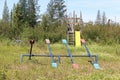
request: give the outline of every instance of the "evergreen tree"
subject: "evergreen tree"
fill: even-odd
[[[65,1],[63,0],[55,0],[55,7],[56,11],[55,9],[55,14],[58,19],[64,18],[65,16],[66,9],[66,5],[64,5]]]
[[[9,23],[9,10],[7,6],[7,1],[5,0],[3,12],[2,19],[3,22]]]
[[[64,34],[66,30],[65,27],[66,25],[64,23],[65,14],[66,10],[66,5],[64,3],[66,2],[63,0],[50,0],[50,1],[47,6],[47,15],[45,15],[43,16],[42,25],[45,25],[43,26],[42,26],[45,32],[46,32],[44,37],[47,38],[49,38],[52,42],[56,42],[63,38],[63,36],[66,34]]]
[[[102,24],[105,25],[107,21],[107,19],[105,13],[106,12],[103,12],[102,19]]]
[[[22,19],[23,23],[27,24],[25,23],[29,24],[30,27],[34,27],[36,25],[37,21],[38,17],[37,19],[39,10],[38,1],[38,0],[21,0],[19,1],[21,8],[22,13],[23,21]]]
[[[65,3],[64,5],[65,1],[63,0],[50,0],[50,3],[48,3],[47,10],[47,12],[51,20],[53,21],[57,20],[62,19],[65,17],[66,7]]]
[[[27,7],[28,5],[27,0],[19,0],[19,4],[21,7],[21,9],[20,9],[22,13],[21,14],[21,15],[23,19],[23,23],[27,22],[26,21],[27,13]]]
[[[41,27],[43,27],[43,29],[45,32],[49,31],[49,23],[48,14],[44,14],[42,17]]]
[[[7,6],[7,1],[5,0],[3,12],[1,24],[2,25],[1,28],[2,35],[7,37],[9,33],[8,30],[9,32],[9,20],[10,22],[9,17],[9,10]]]
[[[95,24],[101,24],[101,16],[100,11],[99,9],[97,15],[96,19]]]
[[[22,24],[23,25],[24,24],[23,21],[22,10],[20,9],[22,9],[20,4],[18,3],[15,7],[13,14],[13,24],[15,24],[11,27],[13,27],[13,35],[14,33],[13,37],[16,38],[18,38],[19,37],[21,32],[22,32],[23,28]]]
[[[12,9],[11,9],[9,18],[10,22],[9,21],[10,25],[11,29],[13,25],[13,18],[14,14],[15,10],[14,12],[16,5],[14,4]]]
[[[55,8],[54,6],[55,4],[54,0],[50,0],[50,1],[47,6],[47,12],[51,21],[53,21],[54,20]]]
[[[36,12],[37,14],[37,8],[36,10],[37,4],[36,3],[38,2],[35,2],[39,0],[28,0],[28,10],[27,8],[28,12],[26,13],[28,13],[27,18],[28,16],[28,22],[30,26],[34,28],[35,24],[36,26],[37,21],[37,17]]]

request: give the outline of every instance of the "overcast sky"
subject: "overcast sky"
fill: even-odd
[[[82,12],[82,16],[84,21],[91,21],[89,20],[95,21],[98,10],[100,10],[102,16],[103,10],[106,14],[106,16],[108,19],[112,19],[113,21],[117,20],[115,21],[120,22],[120,0],[65,0],[65,4],[67,5],[67,13],[70,14],[74,11],[78,14],[79,17],[80,10]],[[50,0],[39,0],[39,5],[41,6],[40,8],[40,12],[41,10],[40,14],[44,13],[46,10],[47,5]],[[7,5],[9,8],[9,10],[11,10],[13,6],[13,4],[18,2],[18,0],[7,0]],[[6,0],[0,0],[0,19],[2,16],[4,4],[4,1]]]

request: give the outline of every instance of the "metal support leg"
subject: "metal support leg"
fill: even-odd
[[[96,55],[95,60],[96,63],[98,63],[98,55]]]
[[[23,54],[21,54],[20,57],[20,63],[22,63]]]
[[[60,58],[60,54],[58,57],[58,62],[61,63]]]

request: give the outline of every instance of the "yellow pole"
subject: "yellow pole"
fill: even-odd
[[[80,35],[80,31],[75,31],[75,47],[81,47],[81,40]]]

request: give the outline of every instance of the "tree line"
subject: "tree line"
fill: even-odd
[[[13,40],[13,39],[35,39],[37,42],[38,40],[44,40],[45,38],[50,38],[50,39],[52,42],[57,42],[63,38],[66,38],[66,26],[67,26],[67,21],[65,20],[66,17],[70,15],[67,15],[66,12],[67,11],[67,5],[65,5],[65,0],[50,0],[50,1],[47,6],[46,12],[44,14],[40,14],[40,5],[38,3],[39,0],[19,0],[18,3],[14,4],[12,10],[9,11],[8,6],[7,6],[7,1],[5,0],[5,3],[4,3],[3,15],[2,15],[2,19],[0,20],[0,36],[1,38],[8,38]],[[105,12],[103,12],[103,14],[101,15],[100,10],[99,9],[97,15],[95,22],[90,21],[83,25],[83,36],[90,39],[93,39],[93,37],[92,36],[96,35],[96,33],[92,33],[94,29],[96,29],[95,31],[97,31],[97,29],[100,29],[97,26],[98,26],[101,28],[104,26],[105,27],[114,27],[117,26],[117,30],[120,30],[118,26],[120,25],[116,23],[113,23],[111,25],[110,20],[107,20]],[[117,40],[120,40],[120,36],[117,36]],[[95,36],[100,38],[100,36]],[[95,25],[97,28],[95,28]],[[90,28],[90,31],[89,31],[89,28]],[[113,28],[109,30],[112,30]],[[104,34],[107,34],[104,32]],[[101,34],[101,33],[98,33],[98,34]],[[112,33],[112,31],[110,31]],[[117,32],[116,34],[118,34]],[[92,34],[91,36],[90,34]],[[112,36],[113,34],[111,34]],[[120,32],[120,31],[117,31]]]

